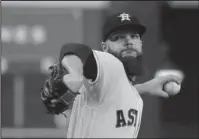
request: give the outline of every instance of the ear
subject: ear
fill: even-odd
[[[102,51],[107,52],[108,52],[108,47],[106,43],[105,42],[101,42],[101,45]]]
[[[143,42],[144,41],[140,40],[141,41],[140,44],[141,42],[141,47],[143,47]]]

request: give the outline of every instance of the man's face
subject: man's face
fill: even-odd
[[[105,43],[107,46],[107,52],[108,52],[114,55],[119,58],[125,58],[129,57],[136,58],[142,54],[142,42],[138,33],[132,32],[123,31],[119,31],[111,34],[109,36]]]
[[[106,49],[103,50],[106,51],[112,54],[122,61],[124,65],[126,72],[128,72],[129,75],[140,75],[142,71],[142,42],[139,34],[135,32],[131,31],[132,32],[126,31],[118,31],[109,35],[109,36],[105,42],[104,41],[104,46],[106,46]]]

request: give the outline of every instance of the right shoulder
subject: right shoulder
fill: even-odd
[[[96,60],[98,60],[98,62],[105,63],[111,66],[115,65],[118,66],[118,65],[123,66],[122,62],[116,57],[114,55],[107,52],[100,51],[94,50],[93,49],[93,53],[94,55]]]

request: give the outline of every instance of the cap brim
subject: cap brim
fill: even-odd
[[[112,29],[111,33],[112,32],[123,30],[133,31],[137,32],[141,37],[146,31],[146,27],[140,24],[123,24],[125,25],[121,25],[113,29]]]

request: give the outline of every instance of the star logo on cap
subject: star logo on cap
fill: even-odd
[[[124,20],[131,21],[130,17],[132,17],[130,15],[123,12],[123,13],[118,16],[119,17],[121,18],[121,22],[126,21]]]

